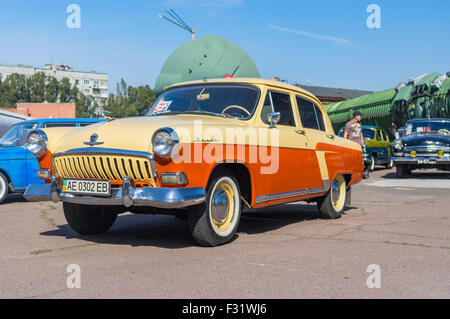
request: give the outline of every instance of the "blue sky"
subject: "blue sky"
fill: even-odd
[[[163,20],[157,18],[157,14],[171,7],[197,30],[197,35],[217,34],[241,46],[255,61],[263,77],[278,76],[291,82],[297,81],[306,84],[358,89],[379,90],[390,88],[411,77],[430,72],[450,72],[450,2],[446,0],[341,0],[290,1],[236,0],[145,0],[114,1],[98,0],[72,0],[12,1],[0,0],[0,64],[14,65],[19,64],[41,66],[52,61],[59,64],[65,63],[79,70],[104,72],[109,74],[111,91],[115,90],[115,83],[123,78],[131,85],[150,84],[152,88],[167,57],[179,46],[190,39],[190,34]],[[374,3],[381,7],[381,29],[370,29],[366,26],[367,6]],[[81,29],[67,29],[66,22],[68,15],[66,8],[71,4],[78,4],[81,8]]]

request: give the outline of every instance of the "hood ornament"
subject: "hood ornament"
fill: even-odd
[[[95,146],[97,145],[101,145],[105,143],[103,142],[97,142],[98,137],[99,136],[95,133],[90,136],[90,141],[88,142],[84,142],[85,145]]]

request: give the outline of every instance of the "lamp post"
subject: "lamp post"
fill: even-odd
[[[164,19],[191,33],[192,39],[193,41],[195,38],[195,30],[187,24],[178,16],[173,9],[169,9],[171,10],[165,10],[165,11],[170,17],[170,18],[162,14],[158,14],[158,18],[163,19]]]

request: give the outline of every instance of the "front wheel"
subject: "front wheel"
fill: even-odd
[[[9,188],[8,181],[4,174],[0,173],[0,204],[5,200],[9,192]]]
[[[334,181],[330,190],[327,195],[318,200],[318,206],[320,213],[320,217],[327,219],[335,219],[340,218],[345,208],[345,205],[347,193],[347,187],[345,179],[343,175],[337,175]]]
[[[405,165],[400,164],[396,166],[396,172],[397,178],[405,178],[406,173],[407,175],[407,170]]]
[[[63,202],[63,208],[65,217],[69,225],[77,232],[82,235],[92,235],[106,232],[114,223],[117,217],[117,213],[114,213],[104,207],[90,206]]]
[[[231,241],[235,234],[239,223],[241,212],[241,196],[238,182],[230,171],[226,170],[222,170],[212,181],[208,187],[206,199],[203,204],[190,208],[187,215],[188,225],[195,240],[199,245],[212,247],[222,245]]]
[[[375,169],[376,164],[376,160],[375,156],[372,155],[370,161],[369,168],[369,172],[373,172]]]
[[[392,169],[394,165],[394,162],[392,158],[391,158],[388,163],[385,167],[387,168],[385,169]]]

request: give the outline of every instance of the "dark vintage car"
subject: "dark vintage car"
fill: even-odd
[[[450,119],[415,119],[407,122],[404,128],[402,137],[398,139],[394,142],[394,163],[397,169],[397,175],[400,179],[411,174],[412,170],[421,169],[437,169],[450,171]]]

